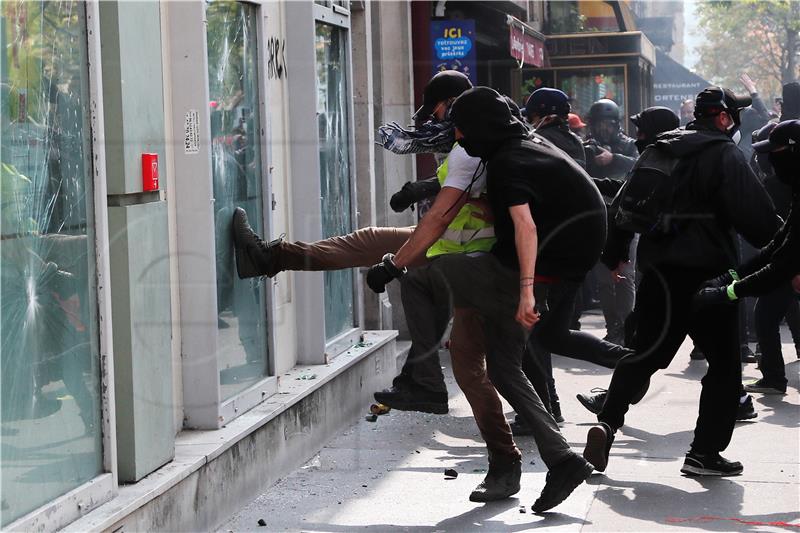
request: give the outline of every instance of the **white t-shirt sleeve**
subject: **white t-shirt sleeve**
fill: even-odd
[[[443,185],[445,187],[451,187],[462,191],[466,190],[473,178],[477,169],[480,164],[479,158],[469,156],[461,145],[456,145],[451,151],[448,156],[448,173]],[[479,196],[484,192],[486,184],[486,171],[484,167],[471,188],[470,196],[475,197]]]

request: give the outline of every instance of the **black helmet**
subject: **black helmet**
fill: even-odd
[[[649,138],[653,138],[658,134],[678,128],[680,125],[680,119],[671,109],[661,106],[654,106],[648,108],[637,114],[630,117],[631,122],[637,127],[638,131],[643,133]]]
[[[601,99],[592,104],[589,110],[588,116],[590,121],[596,122],[598,121],[607,120],[620,121],[620,113],[619,106],[613,101],[609,99]]]

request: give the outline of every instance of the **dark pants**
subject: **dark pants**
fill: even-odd
[[[491,253],[478,256],[450,255],[439,258],[433,263],[433,268],[441,272],[450,287],[454,306],[458,308],[475,308],[483,319],[486,343],[486,361],[488,374],[493,385],[532,430],[537,447],[544,463],[550,468],[574,455],[555,422],[522,370],[522,359],[528,333],[515,319],[519,298],[519,273],[503,266]]]
[[[771,383],[784,386],[787,382],[784,365],[780,335],[780,325],[790,306],[795,300],[795,296],[791,287],[788,283],[771,292],[758,298],[755,309],[755,330],[761,350],[760,369],[764,378]]]
[[[440,275],[432,270],[433,262],[410,270],[401,279],[401,296],[408,328],[412,343],[407,359],[399,375],[393,381],[394,387],[407,387],[419,389],[434,393],[447,393],[438,352],[441,340],[447,328],[451,314],[449,292]]]
[[[729,445],[735,423],[741,384],[741,367],[739,359],[738,305],[726,304],[705,308],[696,313],[692,306],[692,299],[702,282],[714,276],[718,272],[681,268],[663,267],[659,269],[651,267],[644,270],[636,302],[637,326],[633,339],[634,353],[620,360],[614,371],[606,400],[598,419],[616,430],[624,424],[624,416],[633,400],[657,370],[667,368],[688,333],[705,354],[709,368],[703,379],[699,410],[692,449],[700,453],[719,452]]]
[[[614,368],[619,360],[632,351],[620,346],[599,339],[588,333],[569,329],[576,296],[581,287],[581,283],[573,281],[560,281],[553,283],[543,284],[546,290],[547,311],[531,332],[531,341],[535,349],[548,357],[551,352],[562,356],[589,362],[608,368]]]

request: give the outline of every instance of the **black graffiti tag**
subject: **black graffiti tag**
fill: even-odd
[[[268,79],[282,79],[288,76],[288,71],[285,58],[285,40],[273,37],[268,39],[267,44],[267,49],[268,59],[267,63]]]

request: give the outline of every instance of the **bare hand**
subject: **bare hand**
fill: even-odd
[[[754,82],[747,73],[741,74],[739,79],[750,95],[757,92],[756,86]]]
[[[800,293],[800,274],[796,274],[793,278],[791,282],[793,290],[797,293]]]
[[[616,268],[610,272],[614,283],[618,283],[622,280],[627,279],[625,276],[621,275],[621,271],[624,266],[630,263],[630,261],[620,261]]]
[[[532,291],[522,291],[517,313],[516,312],[515,320],[527,329],[531,328],[539,321],[540,317],[539,313],[535,311],[535,299],[532,294]]]
[[[612,162],[613,158],[613,154],[606,150],[602,150],[594,159],[595,163],[601,166],[607,166]]]

